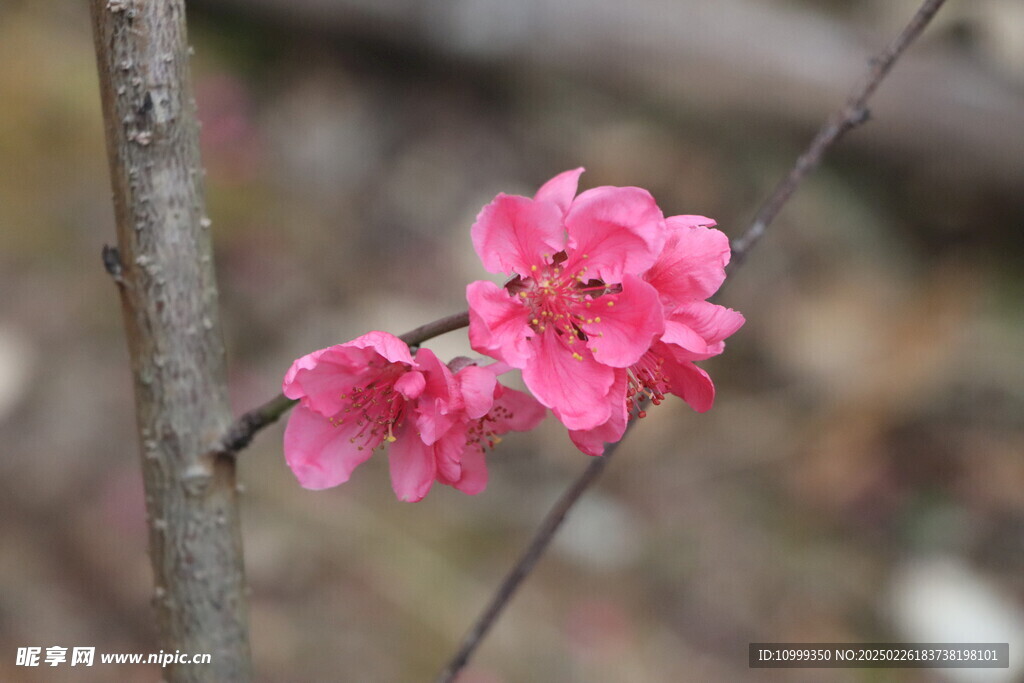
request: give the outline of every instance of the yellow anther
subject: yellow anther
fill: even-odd
[[[607,304],[608,307],[612,307],[615,305],[615,301],[614,300],[610,300]]]
[[[595,317],[591,322],[601,323],[601,318],[598,316],[599,317]]]
[[[532,324],[536,325],[539,324],[539,320],[537,318],[533,318],[532,320]]]
[[[531,265],[531,271],[537,271],[538,269],[537,265],[533,264],[535,265]]]

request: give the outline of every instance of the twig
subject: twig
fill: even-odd
[[[895,62],[928,23],[945,0],[926,0],[892,44],[871,60],[871,67],[863,83],[856,88],[843,107],[830,117],[788,174],[759,209],[753,223],[741,237],[733,242],[731,270],[739,266],[807,174],[817,166],[825,152],[847,131],[868,120],[866,103]],[[458,650],[438,677],[435,683],[448,683],[455,680],[523,581],[528,576],[562,524],[571,508],[602,473],[620,441],[608,447],[605,455],[594,459],[557,502],[534,534],[530,543],[499,586],[485,609],[464,638]]]
[[[806,176],[818,166],[825,152],[850,130],[866,122],[871,117],[866,103],[889,72],[896,61],[919,35],[946,0],[926,0],[897,37],[889,46],[870,60],[870,69],[857,87],[853,90],[843,106],[826,121],[805,151],[799,156],[794,165],[759,209],[753,222],[743,235],[732,242],[732,270],[742,264],[753,245],[762,237],[767,228]]]
[[[468,326],[469,322],[469,315],[468,310],[460,313],[454,314],[423,325],[399,336],[403,341],[411,347],[416,347],[428,340],[448,332]]]
[[[221,440],[219,452],[225,455],[234,455],[249,445],[257,432],[276,421],[293,406],[297,401],[288,398],[281,393],[262,405],[245,413],[231,425]],[[469,321],[468,312],[461,312],[425,324],[399,336],[404,341],[413,348],[426,341],[442,334],[467,326]]]
[[[621,441],[608,446],[604,455],[593,457],[583,472],[562,495],[551,510],[547,514],[539,528],[535,531],[530,543],[505,577],[488,604],[465,637],[459,649],[436,679],[436,683],[447,683],[454,680],[513,596],[522,582],[530,573],[547,548],[571,509],[582,495],[603,472]],[[637,422],[633,421],[628,426],[627,431]]]

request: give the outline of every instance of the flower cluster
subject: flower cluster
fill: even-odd
[[[456,358],[454,371],[427,349],[419,349],[414,356],[407,345],[395,336],[376,330],[349,342],[313,352],[295,361],[283,380],[284,395],[300,401],[289,420],[284,436],[285,459],[302,486],[312,489],[330,488],[347,481],[355,468],[368,459],[376,448],[389,443],[389,463],[393,488],[400,501],[417,501],[423,498],[436,480],[472,495],[483,490],[488,480],[483,454],[507,431],[528,431],[544,418],[544,409],[529,396],[501,385],[496,379],[503,366],[479,367]]]
[[[380,446],[388,445],[392,486],[401,501],[421,500],[436,481],[472,495],[487,486],[485,454],[506,432],[533,430],[549,408],[568,430],[573,443],[586,454],[602,455],[605,444],[620,440],[631,417],[644,417],[645,400],[659,405],[668,393],[678,395],[699,413],[711,409],[715,389],[707,373],[693,363],[722,353],[725,340],[745,322],[742,314],[706,301],[722,284],[730,254],[729,241],[710,218],[688,215],[665,218],[650,193],[636,187],[599,187],[576,195],[581,168],[558,174],[531,198],[500,194],[479,213],[470,234],[485,269],[508,276],[503,285],[481,280],[467,286],[471,347],[498,361],[486,367],[461,358],[444,365],[429,348],[412,352],[402,340],[383,332],[371,332],[347,343],[316,351],[295,361],[283,380],[284,395],[299,400],[285,431],[286,461],[304,488],[321,489],[339,485]],[[532,396],[501,385],[497,376],[512,368],[519,369]]]
[[[598,187],[576,195],[581,168],[562,173],[542,186],[533,198],[500,194],[482,210],[472,228],[473,244],[486,270],[511,276],[503,286],[487,281],[472,282],[466,289],[470,312],[469,336],[474,349],[522,370],[523,380],[534,396],[563,422],[576,446],[592,456],[603,453],[604,443],[620,439],[631,415],[644,416],[640,403],[645,396],[657,405],[671,392],[702,413],[711,407],[715,389],[708,375],[692,362],[722,353],[725,339],[745,322],[740,313],[705,301],[722,284],[730,254],[728,239],[703,216],[664,217],[650,193],[635,187]]]

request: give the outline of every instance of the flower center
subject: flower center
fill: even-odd
[[[395,441],[394,433],[401,424],[405,416],[406,398],[394,389],[395,381],[408,370],[399,363],[388,364],[367,384],[353,387],[349,393],[341,395],[342,400],[346,401],[346,406],[329,421],[336,427],[353,420],[359,430],[348,440],[362,450],[368,446],[372,448]]]
[[[497,425],[501,422],[510,421],[514,416],[514,412],[503,406],[496,404],[488,414],[470,423],[468,427],[466,441],[467,447],[475,447],[484,452],[492,449],[502,441]]]
[[[506,284],[506,289],[513,295],[520,297],[531,311],[530,326],[536,333],[541,334],[552,328],[568,346],[573,347],[578,341],[585,342],[589,337],[583,326],[602,322],[600,316],[596,314],[598,305],[596,299],[604,294],[617,291],[601,280],[586,278],[587,265],[583,265],[571,270],[564,267],[567,257],[565,252],[558,252],[549,263],[540,266],[534,265],[530,277],[523,278],[517,275]],[[573,357],[582,361],[582,356],[573,350]],[[608,300],[606,306],[614,306],[614,300]],[[587,255],[582,255],[581,260],[588,259]]]

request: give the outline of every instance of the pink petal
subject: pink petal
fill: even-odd
[[[411,400],[415,399],[421,395],[426,385],[426,381],[422,373],[417,371],[409,371],[401,376],[394,384],[395,390],[407,399]]]
[[[303,404],[326,416],[333,416],[349,402],[341,396],[349,394],[353,386],[366,384],[388,364],[395,362],[411,365],[412,357],[406,344],[396,337],[385,332],[374,331],[361,336],[349,342],[316,351],[296,360],[285,375],[282,389],[287,397],[302,400]]]
[[[653,340],[662,334],[665,328],[663,309],[656,289],[636,276],[624,274],[621,293],[602,296],[593,301],[590,309],[580,309],[587,322],[582,326],[588,337],[588,344],[597,361],[613,367],[627,367],[637,361],[649,348]]]
[[[534,198],[538,202],[543,201],[552,202],[558,206],[563,216],[566,214],[577,192],[579,176],[584,172],[583,166],[559,174],[547,182],[539,189]]]
[[[354,419],[336,427],[326,418],[300,405],[295,407],[289,419],[284,436],[284,449],[286,461],[301,485],[308,489],[323,489],[336,486],[348,480],[353,470],[371,456],[377,443],[369,443],[360,448],[350,441],[359,429]]]
[[[466,423],[460,423],[452,428],[433,445],[433,451],[436,467],[436,479],[446,485],[456,481],[462,476],[464,452],[468,450],[466,444]]]
[[[459,417],[462,406],[462,402],[457,383],[448,367],[442,363],[430,349],[422,348],[417,352],[416,359],[417,367],[423,371],[426,381],[426,388],[415,403],[416,423],[422,439],[428,445],[432,444],[445,432],[450,428]]]
[[[469,338],[473,349],[517,368],[524,367],[533,354],[529,341],[532,331],[528,323],[530,311],[522,302],[494,283],[486,281],[477,281],[467,285],[467,297],[470,317]]]
[[[565,220],[571,251],[565,268],[573,273],[586,266],[585,277],[601,279],[609,283],[620,283],[623,272],[638,274],[648,269],[654,262],[664,242],[664,218],[652,196],[645,190],[633,187],[599,187],[581,193],[573,203]]]
[[[671,318],[685,324],[710,344],[724,340],[737,331],[745,322],[744,316],[738,312],[731,309],[704,301],[695,301],[681,305],[672,312]]]
[[[388,361],[394,363],[403,363],[411,366],[413,362],[411,352],[407,344],[397,337],[389,333],[380,331],[371,331],[341,346],[348,347],[371,349]]]
[[[488,471],[486,465],[485,453],[478,447],[469,447],[462,457],[462,470],[459,479],[450,484],[455,488],[469,495],[476,495],[485,490],[488,482]]]
[[[494,404],[494,398],[497,379],[491,367],[467,366],[455,374],[459,384],[467,417],[471,419],[479,419],[488,413]]]
[[[562,212],[554,202],[538,202],[525,197],[500,194],[482,209],[471,229],[471,237],[477,253],[486,269],[491,272],[518,273],[524,277],[530,274],[530,266],[543,264],[548,257],[562,250],[565,243]]]
[[[495,408],[500,408],[500,411],[492,410],[492,420],[491,425],[497,435],[513,431],[523,432],[533,430],[546,417],[547,409],[533,397],[526,393],[499,385],[497,395],[494,401]]]
[[[590,429],[606,421],[611,411],[608,399],[608,392],[614,380],[613,369],[595,361],[581,342],[569,348],[556,332],[550,329],[540,336],[536,356],[522,371],[524,382],[540,403],[552,409],[556,416],[568,429]],[[579,349],[581,360],[577,360],[573,357],[571,348]]]
[[[317,366],[320,357],[329,349],[321,349],[305,355],[295,360],[287,371],[282,384],[282,391],[288,398],[297,399],[304,397],[305,393],[297,381],[297,377],[301,372],[311,370]]]
[[[625,398],[627,375],[625,370],[616,370],[616,381],[610,395],[620,399],[617,407],[613,406],[608,421],[590,430],[569,430],[569,436],[573,443],[584,453],[593,456],[603,455],[605,444],[618,442],[625,432],[628,420],[628,415]]]
[[[374,351],[352,348],[347,345],[336,345],[306,355],[296,360],[286,374],[283,384],[284,395],[294,399],[302,399],[302,404],[326,416],[332,416],[341,410],[349,401],[342,397],[350,393],[353,386],[364,384],[380,370],[368,367],[369,361],[379,357]]]
[[[718,224],[715,220],[704,216],[694,215],[676,215],[678,216],[666,217],[666,226],[671,229],[676,228],[712,227]]]
[[[715,388],[707,373],[690,362],[678,362],[669,355],[665,354],[666,360],[662,367],[664,374],[668,377],[671,388],[671,392],[680,397],[692,407],[696,412],[701,413],[708,411],[713,405],[715,394]]]
[[[719,289],[725,277],[724,267],[729,261],[731,253],[728,238],[721,232],[712,228],[695,227],[670,230],[664,248],[656,262],[643,277],[659,291],[664,302],[675,305],[694,300],[705,300]]]
[[[389,466],[393,489],[400,501],[415,502],[421,500],[429,491],[435,478],[436,470],[433,448],[425,444],[417,435],[415,430],[407,422],[389,448]]]
[[[716,355],[709,349],[707,341],[697,332],[686,324],[670,316],[665,323],[665,331],[660,340],[661,342],[684,349],[689,354],[685,357],[691,360],[699,358],[703,359]]]

